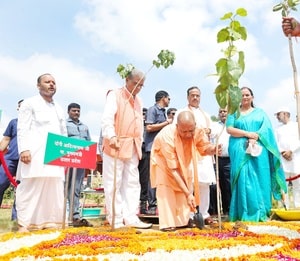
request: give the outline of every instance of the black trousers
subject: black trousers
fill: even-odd
[[[156,208],[157,204],[156,193],[156,188],[152,188],[151,186],[150,177],[150,152],[146,152],[146,156],[148,164],[147,166],[148,168],[148,202],[149,204],[148,209],[155,208]]]
[[[231,198],[231,194],[230,173],[230,158],[228,157],[218,157],[219,162],[218,162],[219,169],[218,167],[219,173],[219,182],[221,194],[221,198],[223,211],[224,214],[228,214],[229,212]],[[217,196],[216,185],[211,185],[210,188],[210,201],[209,212],[212,216],[213,215],[217,214]]]
[[[139,162],[138,168],[139,172],[139,177],[141,188],[140,197],[140,201],[148,201],[148,192],[149,174],[149,170],[148,172],[149,166],[148,168],[149,163],[147,159],[147,154],[143,148],[142,151],[142,157],[140,161]]]

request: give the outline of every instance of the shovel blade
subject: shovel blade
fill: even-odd
[[[193,220],[197,228],[202,229],[204,226],[204,222],[203,217],[199,210],[199,206],[197,206],[196,209],[197,210],[195,214],[194,215]]]

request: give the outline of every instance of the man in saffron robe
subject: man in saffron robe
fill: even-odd
[[[214,155],[217,147],[209,142],[207,136],[202,128],[196,128],[195,118],[192,112],[188,111],[183,111],[178,114],[177,120],[177,124],[168,125],[159,132],[154,141],[151,152],[150,175],[152,187],[156,187],[157,191],[157,198],[159,217],[159,228],[163,231],[174,231],[178,227],[190,226],[190,212],[196,208],[195,199],[193,193],[193,176],[192,169],[197,170],[197,159],[196,150],[202,155]],[[218,150],[221,154],[221,145]]]

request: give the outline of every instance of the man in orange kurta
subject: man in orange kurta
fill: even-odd
[[[150,170],[151,186],[157,188],[157,198],[159,217],[159,228],[163,231],[173,231],[178,227],[183,227],[190,224],[190,212],[196,208],[195,199],[193,193],[193,176],[192,169],[196,167],[196,149],[202,155],[213,155],[216,151],[216,146],[210,143],[207,138],[203,129],[196,128],[194,115],[189,111],[184,111],[178,114],[177,120],[177,124],[169,125],[162,129],[156,137],[153,144],[151,152],[151,162]]]
[[[125,87],[108,92],[101,123],[103,140],[102,144],[103,154],[103,179],[107,217],[109,222],[113,228],[120,228],[125,226],[129,226],[137,228],[150,228],[152,224],[142,222],[137,216],[137,211],[139,203],[140,189],[138,166],[139,160],[141,157],[141,153],[143,130],[142,105],[140,98],[137,95],[142,88],[145,80],[144,73],[134,68],[131,73],[126,77]]]

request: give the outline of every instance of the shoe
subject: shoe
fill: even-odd
[[[139,220],[139,221],[136,222],[128,225],[127,226],[139,229],[147,229],[152,227],[152,223],[145,223]]]
[[[116,223],[114,227],[116,229],[126,228],[125,227],[123,223],[122,223]]]
[[[149,208],[146,212],[147,215],[156,215],[156,207],[153,207]]]
[[[160,229],[160,231],[165,232],[172,232],[176,231],[176,227],[168,227],[166,228]]]
[[[93,225],[85,219],[73,219],[73,227],[93,227]]]
[[[147,201],[141,201],[140,204],[140,214],[147,214]]]

